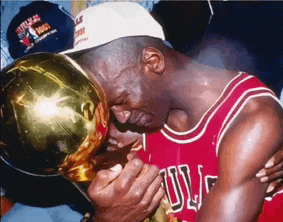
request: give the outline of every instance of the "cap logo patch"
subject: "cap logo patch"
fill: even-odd
[[[37,14],[33,16],[27,19],[23,22],[17,27],[16,31],[17,35],[18,33],[19,41],[26,46],[25,53],[29,51],[34,45],[48,36],[57,32],[56,28],[53,30],[50,24],[41,20],[40,15]]]

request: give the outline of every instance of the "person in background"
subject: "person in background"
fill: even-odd
[[[29,4],[20,8],[20,10],[12,19],[8,27],[6,36],[9,46],[9,52],[13,59],[16,59],[25,55],[38,52],[49,52],[58,53],[72,47],[74,38],[74,21],[70,14],[61,6],[47,1],[34,1]]]
[[[85,213],[92,208],[90,204],[70,182],[60,177],[46,178],[42,178],[25,174],[16,170],[9,166],[1,160],[1,184],[3,191],[1,200],[5,200],[6,206],[5,211],[1,212],[1,221],[29,221],[40,221],[44,222],[55,221],[80,221]],[[57,4],[46,1],[32,1],[32,2],[20,8],[19,12],[15,15],[8,26],[6,38],[8,43],[2,48],[3,43],[1,38],[1,68],[9,64],[14,60],[26,55],[39,52],[45,52],[58,53],[67,49],[72,48],[74,36],[74,19],[64,8]],[[11,210],[12,205],[10,201],[15,204]]]
[[[283,111],[275,94],[255,77],[240,71],[230,71],[200,64],[168,47],[163,43],[165,39],[161,28],[143,8],[134,3],[119,3],[115,2],[89,8],[78,14],[82,21],[75,27],[78,31],[83,28],[84,33],[76,37],[74,49],[64,52],[79,63],[91,79],[99,83],[105,91],[112,112],[120,124],[128,124],[143,132],[158,131],[146,134],[145,148],[139,151],[140,158],[147,163],[154,164],[161,168],[160,172],[164,179],[163,186],[173,209],[179,219],[187,221],[253,221],[260,217],[262,221],[282,220],[282,194],[270,193],[269,202],[264,200],[269,183],[261,183],[255,176],[261,168],[273,166],[268,161],[274,153],[281,151],[283,142]],[[153,185],[154,179],[141,183],[138,176],[143,166],[136,158],[123,169],[118,164],[116,169],[100,171],[88,190],[96,209],[95,221],[132,221],[138,221],[148,216],[157,205],[161,192]],[[264,206],[261,214],[263,202]]]

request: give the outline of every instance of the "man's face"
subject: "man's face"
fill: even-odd
[[[111,110],[118,121],[123,124],[127,123],[131,125],[137,126],[141,129],[148,130],[150,131],[160,129],[164,124],[168,115],[169,107],[170,103],[169,98],[162,89],[161,82],[158,78],[153,78],[149,77],[142,72],[142,68],[138,66],[131,66],[125,70],[119,69],[116,62],[114,68],[113,61],[102,61],[96,61],[91,71],[94,75],[94,77],[100,84],[104,90]]]

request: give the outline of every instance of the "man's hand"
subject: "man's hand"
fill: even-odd
[[[262,183],[272,182],[269,186],[267,190],[267,193],[273,192],[274,190],[278,190],[282,188],[283,184],[282,182],[283,180],[283,147],[273,155],[266,164],[265,166],[266,167],[262,169],[256,174],[257,178],[259,178]]]
[[[111,222],[113,221],[118,222],[140,221],[151,215],[154,210],[159,206],[160,201],[163,197],[165,193],[161,186],[162,178],[159,174],[158,168],[154,166],[143,164],[141,160],[136,158],[131,160],[126,164],[123,170],[120,163],[108,170],[103,170],[99,171],[96,177],[89,187],[88,192],[96,210],[95,215],[96,222]]]

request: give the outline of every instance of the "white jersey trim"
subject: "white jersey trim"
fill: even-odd
[[[273,197],[275,197],[275,196],[283,193],[283,190],[281,190],[275,193],[271,196],[265,197],[265,200],[268,201],[272,201]]]
[[[187,131],[183,132],[179,132],[175,131],[172,129],[166,124],[164,126],[167,130],[174,134],[179,135],[185,135],[190,133],[197,129],[199,125],[200,125],[202,121],[205,116],[220,99],[226,91],[228,87],[229,87],[231,83],[241,75],[243,74],[243,72],[239,72],[239,74],[230,81],[223,90],[221,94],[218,99],[214,102],[201,118],[197,124],[191,129]],[[248,78],[250,78],[254,76],[249,76],[242,80],[242,81]],[[233,87],[232,91],[234,89]]]
[[[249,89],[242,94],[238,99],[231,109],[230,110],[226,117],[225,118],[222,124],[222,126],[219,132],[222,132],[224,126],[230,117],[231,115],[237,107],[238,105],[247,94],[251,92],[263,90],[267,90],[271,92],[272,93],[273,93],[270,89],[263,87],[259,87],[255,88]],[[260,94],[256,94],[259,95],[264,94],[262,93],[258,93]],[[219,139],[219,136],[221,135],[218,135],[217,139]],[[248,97],[247,100],[249,100]],[[246,102],[243,103],[246,104]],[[239,108],[242,109],[242,108],[243,107]]]
[[[237,87],[241,84],[249,79],[255,77],[253,76],[252,75],[245,78],[236,84],[226,97],[218,106],[209,117],[206,122],[202,130],[199,134],[192,138],[185,140],[181,140],[173,138],[164,132],[164,130],[161,130],[161,133],[168,139],[178,144],[182,144],[191,143],[195,141],[201,137],[205,132],[207,127],[211,120],[214,116],[218,110],[222,105],[222,104],[226,102],[226,101]],[[170,132],[176,135],[185,135],[195,130],[199,125],[203,119],[205,115],[205,113],[199,122],[196,127],[195,127],[191,130],[184,133],[185,132],[175,132],[174,130],[170,129],[170,130],[168,129]],[[209,109],[206,113],[210,110],[211,109]],[[225,91],[224,89],[223,94]],[[228,83],[227,87],[229,85]],[[221,97],[220,95],[219,99]],[[167,127],[169,128],[168,125]]]
[[[260,93],[258,94],[249,96],[243,103],[240,107],[236,113],[230,120],[225,127],[222,132],[218,137],[219,138],[216,145],[216,155],[218,156],[219,147],[222,140],[229,127],[239,114],[250,99],[258,97],[262,97],[267,96],[272,98],[279,103],[279,104],[283,109],[283,105],[282,105],[277,97],[269,93]],[[268,89],[263,87],[258,87],[260,88],[251,89],[246,91],[237,101],[232,108],[229,113],[226,117],[221,128],[220,133],[222,129],[222,128],[226,123],[228,119],[237,106],[242,100],[244,96],[250,92],[256,91],[262,89],[268,90],[272,92],[273,93],[272,91]]]

